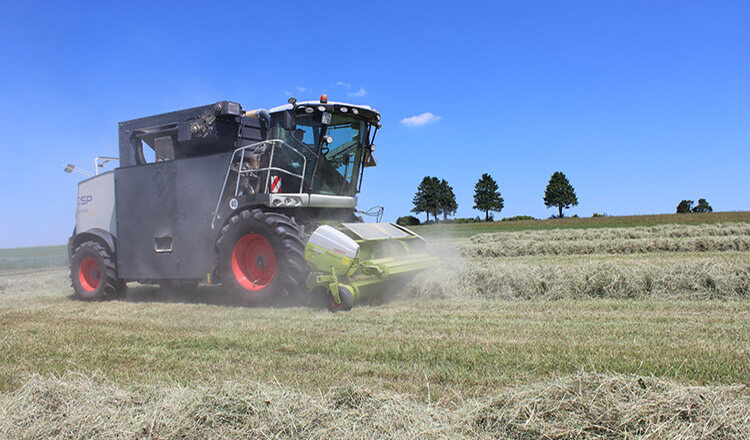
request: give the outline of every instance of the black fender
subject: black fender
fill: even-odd
[[[74,233],[70,243],[70,255],[82,242],[92,240],[101,243],[110,253],[114,257],[116,254],[116,239],[110,232],[100,228],[95,228],[79,233]]]

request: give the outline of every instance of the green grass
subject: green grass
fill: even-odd
[[[166,381],[189,385],[236,378],[279,383],[306,391],[348,383],[423,396],[429,381],[433,398],[452,393],[471,398],[511,384],[526,383],[582,370],[653,375],[693,384],[747,383],[750,379],[750,304],[746,301],[654,301],[650,300],[516,301],[404,301],[373,307],[359,307],[346,314],[333,314],[313,308],[255,309],[211,305],[157,302],[174,298],[155,298],[156,302],[126,302],[85,303],[72,300],[64,287],[47,295],[0,300],[0,390],[14,390],[32,373],[60,375],[67,371],[99,372],[119,383],[132,384]],[[135,288],[130,295],[143,299],[144,288]],[[215,289],[203,288],[202,295],[219,294]]]
[[[67,246],[62,245],[56,246],[32,247],[19,248],[0,249],[0,272],[6,271],[61,267],[66,267],[68,263]]]
[[[207,287],[178,293],[131,284],[123,301],[85,303],[72,298],[64,246],[0,250],[0,431],[10,438],[110,438],[115,437],[178,438],[398,438],[461,438],[570,438],[572,432],[600,433],[590,438],[630,438],[636,430],[651,438],[745,438],[750,374],[750,303],[747,299],[750,251],[703,248],[699,250],[612,255],[594,247],[591,255],[524,255],[511,257],[461,256],[465,246],[512,246],[511,239],[580,241],[578,231],[487,235],[470,240],[432,240],[432,247],[444,261],[418,276],[396,299],[378,306],[357,305],[350,313],[332,314],[316,308],[248,308],[228,306],[219,288]],[[681,222],[747,222],[750,213],[723,213],[712,215],[626,217],[423,227],[434,237],[500,230],[634,226]],[[610,241],[639,231],[597,230],[593,239]],[[718,237],[741,237],[746,226],[716,226]],[[664,238],[670,235],[658,228],[648,232]]]
[[[743,222],[750,222],[750,210],[741,212],[727,212],[676,214],[647,215],[631,216],[613,216],[589,218],[571,218],[540,220],[527,220],[523,221],[457,224],[438,224],[410,227],[416,232],[428,238],[433,237],[468,237],[478,233],[533,230],[604,228],[648,226],[666,224],[697,224]]]

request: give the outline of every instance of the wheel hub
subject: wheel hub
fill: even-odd
[[[234,247],[231,258],[233,273],[238,283],[245,289],[251,291],[260,291],[266,288],[274,278],[276,267],[275,252],[267,239],[260,235],[256,234],[246,234],[238,240]]]
[[[101,277],[102,273],[98,263],[93,257],[87,257],[80,263],[78,274],[80,283],[83,289],[87,291],[92,292],[98,288],[101,281]]]

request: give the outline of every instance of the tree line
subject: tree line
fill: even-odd
[[[714,211],[710,205],[705,198],[700,198],[696,206],[692,206],[694,202],[691,200],[682,200],[678,205],[676,209],[676,213],[708,213]]]
[[[442,213],[444,221],[458,210],[458,204],[453,189],[446,180],[430,176],[425,176],[419,185],[412,201],[414,206],[411,211],[417,214],[426,213],[426,222],[430,222],[430,214],[435,221]],[[504,200],[501,195],[497,182],[487,173],[483,173],[474,186],[474,209],[485,212],[485,221],[491,221],[490,212],[501,212],[504,207]],[[563,210],[578,205],[578,200],[574,189],[563,172],[555,172],[550,179],[543,198],[545,206],[558,208],[559,217],[563,217]],[[412,217],[413,220],[404,217],[402,223],[409,224],[418,223],[418,219]]]
[[[459,207],[453,189],[446,180],[431,176],[425,176],[419,185],[413,199],[413,209],[410,211],[416,214],[425,213],[427,223],[431,217],[437,222],[439,214],[443,216],[443,221],[447,220],[448,216],[454,215]],[[543,198],[543,202],[547,208],[557,208],[556,218],[564,218],[564,210],[579,204],[575,190],[563,172],[558,171],[553,173],[546,187]],[[485,222],[492,219],[491,212],[501,212],[504,207],[504,200],[500,193],[498,184],[490,174],[484,173],[474,185],[473,208],[485,213]],[[705,198],[700,198],[695,205],[693,200],[682,200],[677,207],[676,213],[708,213],[714,211]],[[400,217],[398,223],[406,225],[419,224],[419,220],[412,216]],[[594,216],[601,216],[607,214],[594,214]],[[525,218],[534,218],[526,216],[518,216]]]

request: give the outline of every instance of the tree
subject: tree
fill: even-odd
[[[546,188],[544,198],[544,203],[547,208],[555,206],[559,211],[559,217],[563,218],[563,210],[579,204],[574,189],[564,174],[558,171],[553,174]]]
[[[425,221],[429,222],[429,217],[432,213],[435,219],[440,211],[439,204],[439,189],[440,183],[439,179],[435,177],[425,176],[419,186],[413,200],[414,208],[410,211],[416,213],[426,212],[427,220]]]
[[[705,213],[712,212],[712,208],[708,202],[704,198],[700,198],[697,205],[696,206],[692,208],[692,212],[697,213]]]
[[[453,189],[446,180],[442,179],[438,186],[438,206],[444,217],[444,221],[447,220],[447,216],[455,214],[457,210],[458,206]]]
[[[678,205],[676,209],[677,214],[678,213],[689,213],[691,212],[691,208],[694,202],[691,200],[682,200]]]
[[[489,221],[489,212],[494,211],[499,213],[504,207],[504,201],[499,191],[498,190],[499,188],[495,180],[488,174],[484,173],[475,185],[474,204],[473,208],[485,212],[485,221]]]
[[[403,216],[398,218],[396,222],[396,224],[400,225],[401,226],[413,226],[418,225],[420,224],[420,220],[416,217],[410,215],[408,216]]]

